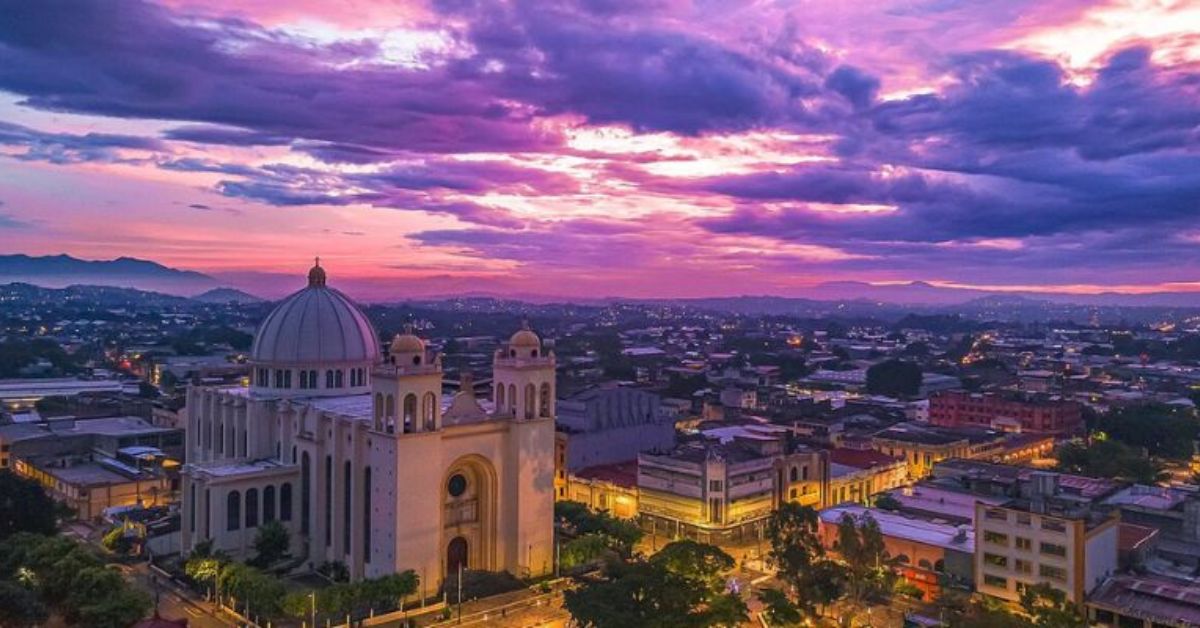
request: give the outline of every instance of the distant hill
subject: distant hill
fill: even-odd
[[[44,256],[15,255],[0,255],[0,283],[22,282],[50,288],[61,288],[73,285],[94,285],[133,288],[177,295],[189,295],[217,287],[217,280],[200,272],[174,269],[155,262],[129,257],[122,257],[111,260],[85,260],[66,255]]]
[[[9,301],[22,301],[35,304],[42,303],[50,305],[85,304],[91,307],[110,308],[167,307],[177,308],[190,306],[193,302],[186,298],[160,293],[120,287],[84,285],[73,285],[62,288],[51,288],[33,285],[28,283],[11,283],[0,285],[0,300]]]
[[[191,297],[193,300],[207,303],[222,304],[228,303],[243,304],[261,303],[265,300],[240,290],[232,288],[223,287],[213,289]]]

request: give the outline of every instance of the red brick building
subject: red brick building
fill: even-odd
[[[1081,431],[1083,423],[1081,404],[1053,397],[989,392],[985,393],[971,393],[963,391],[944,391],[930,397],[929,415],[931,424],[946,427],[973,426],[993,427],[1004,430],[1061,435],[1071,435]]]

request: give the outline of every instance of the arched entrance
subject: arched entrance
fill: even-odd
[[[446,571],[447,577],[451,577],[458,572],[459,568],[468,569],[468,541],[464,538],[459,536],[452,539],[447,546],[446,555]]]
[[[443,480],[442,543],[446,553],[444,579],[453,578],[460,563],[472,569],[492,571],[498,569],[496,529],[496,476],[494,468],[486,458],[476,455],[468,455],[458,459],[448,467]]]

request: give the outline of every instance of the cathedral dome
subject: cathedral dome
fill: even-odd
[[[380,355],[379,341],[373,328],[363,312],[347,297],[339,291],[326,286],[326,273],[317,263],[309,273],[308,286],[284,299],[267,317],[257,331],[250,354],[251,361],[262,364],[323,365],[376,362]]]

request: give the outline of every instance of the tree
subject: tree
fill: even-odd
[[[0,627],[7,628],[22,628],[31,627],[45,622],[48,616],[48,612],[45,606],[39,598],[36,592],[20,585],[15,582],[0,580]]]
[[[820,609],[842,597],[845,578],[844,568],[828,558],[817,535],[818,517],[816,511],[809,507],[786,501],[776,510],[768,521],[766,535],[770,542],[769,560],[778,571],[778,577],[790,586],[794,610],[805,618],[816,618]],[[782,605],[783,600],[774,598],[777,613],[790,614]]]
[[[1110,439],[1096,439],[1090,444],[1067,442],[1059,448],[1057,453],[1058,463],[1056,468],[1060,471],[1092,477],[1119,479],[1146,484],[1156,483],[1162,476],[1161,466],[1138,451],[1120,442]]]
[[[615,552],[612,539],[606,535],[595,533],[590,533],[575,538],[562,545],[560,551],[560,566],[564,569],[570,569],[593,561]]]
[[[892,396],[914,396],[918,394],[922,381],[922,374],[921,369],[916,363],[893,359],[876,364],[867,369],[866,389],[873,394],[878,394]]]
[[[735,566],[733,558],[714,546],[688,541],[671,543],[649,560],[637,559],[627,562],[611,560],[605,568],[605,579],[588,581],[578,588],[565,593],[565,604],[572,617],[582,625],[597,628],[640,626],[648,628],[701,628],[713,626],[736,626],[748,620],[748,609],[740,597],[723,589],[722,573]]]
[[[1096,418],[1092,428],[1107,435],[1110,440],[1116,440],[1135,448],[1145,448],[1150,455],[1175,460],[1186,460],[1192,456],[1194,442],[1200,434],[1200,421],[1191,409],[1177,408],[1161,404],[1147,404],[1114,409]]]
[[[290,543],[290,536],[288,530],[279,521],[271,521],[260,526],[256,534],[254,543],[256,554],[252,562],[256,566],[262,568],[268,567],[287,555]]]
[[[57,531],[56,504],[36,481],[18,476],[10,470],[2,470],[0,474],[0,541],[18,532],[28,532],[38,534],[51,535]]]
[[[555,502],[555,517],[567,535],[576,535],[601,534],[613,540],[612,547],[624,556],[631,555],[633,546],[643,537],[644,533],[635,523],[614,517],[606,512],[593,512],[583,503],[571,501]]]
[[[846,597],[853,607],[861,609],[873,602],[885,600],[893,590],[896,578],[893,568],[897,562],[888,554],[879,525],[869,514],[865,514],[858,520],[846,513],[839,523],[835,549],[846,563]]]
[[[250,613],[268,617],[278,615],[282,608],[282,601],[286,593],[284,585],[275,577],[265,574],[257,569],[246,564],[231,562],[222,567],[218,576],[218,583],[223,596],[229,599],[239,611],[245,612],[248,607]]]
[[[1033,620],[1033,625],[1039,628],[1086,628],[1088,622],[1067,599],[1065,593],[1047,583],[1040,584],[1025,587],[1020,598],[1022,608]]]
[[[35,594],[43,609],[52,609],[70,625],[83,625],[104,628],[124,628],[144,616],[151,604],[147,595],[129,587],[119,574],[107,568],[89,548],[64,537],[49,537],[27,533],[17,533],[0,543],[0,583],[15,584]],[[7,600],[29,598],[10,587],[5,587],[3,593]],[[37,613],[37,606],[31,606],[31,611]]]
[[[765,588],[759,592],[758,599],[764,606],[764,611],[771,626],[778,626],[784,628],[789,628],[802,625],[805,617],[798,608],[791,601],[785,592],[774,588]]]

